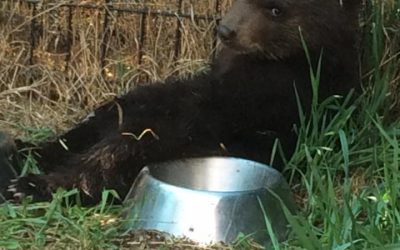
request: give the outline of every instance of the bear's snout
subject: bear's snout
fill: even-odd
[[[223,42],[228,42],[232,40],[236,35],[236,32],[233,30],[224,25],[219,25],[217,28],[217,32],[219,39]]]

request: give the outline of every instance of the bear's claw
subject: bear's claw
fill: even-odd
[[[16,185],[10,185],[7,190],[7,192],[14,193],[18,192],[17,191],[16,187],[14,186]]]
[[[32,196],[32,201],[40,201],[49,200],[51,197],[51,192],[49,191],[48,184],[46,180],[43,176],[37,175],[30,175],[11,180],[11,184],[9,185],[7,190],[8,194],[6,195],[9,199],[18,203],[22,201],[25,197]]]
[[[23,193],[14,193],[13,195],[14,201],[16,201],[20,202],[27,196]]]

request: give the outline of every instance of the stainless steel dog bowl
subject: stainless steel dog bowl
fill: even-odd
[[[275,235],[279,239],[284,239],[287,232],[287,224],[278,196],[290,210],[294,212],[294,204],[291,193],[286,182],[279,172],[268,166],[251,161],[234,158],[212,157],[181,160],[147,166],[142,170],[131,189],[125,201],[126,208],[125,215],[128,229],[137,230],[155,230],[165,232],[179,237],[183,236],[200,243],[224,242],[230,243],[236,239],[239,234],[249,235],[256,241],[264,245],[268,244],[270,240],[266,225],[266,221],[270,222]]]

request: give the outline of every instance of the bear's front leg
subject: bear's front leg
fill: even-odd
[[[25,197],[30,196],[34,202],[47,201],[52,199],[52,193],[56,191],[60,187],[67,189],[72,188],[71,184],[74,180],[74,175],[68,174],[54,173],[56,174],[42,175],[38,175],[30,174],[26,176],[11,180],[11,184],[8,188],[8,194],[6,197],[13,200],[17,202],[21,202]]]
[[[76,188],[80,191],[82,199],[82,203],[86,205],[98,202],[101,198],[101,194],[104,189],[114,189],[123,197],[127,192],[135,177],[145,162],[143,150],[147,145],[153,143],[156,139],[153,134],[144,134],[140,137],[137,137],[132,134],[119,133],[105,138],[101,141],[82,154],[76,154],[67,161],[64,166],[58,166],[59,171],[44,175],[30,175],[16,179],[10,186],[8,190],[15,201],[20,202],[25,196],[31,196],[34,201],[44,201],[52,199],[52,195],[58,188],[69,189]]]
[[[101,128],[102,133],[86,145],[86,133],[80,133],[81,129],[76,130],[80,136],[75,137],[77,144],[83,143],[81,150],[73,151],[61,159],[57,158],[57,153],[47,157],[49,154],[42,155],[42,161],[50,165],[47,169],[49,174],[42,176],[30,176],[19,180],[11,187],[11,191],[18,196],[32,195],[34,199],[43,197],[48,199],[59,186],[66,189],[78,188],[84,198],[84,203],[89,204],[100,201],[102,190],[107,189],[115,189],[122,199],[125,196],[137,175],[143,167],[149,164],[170,160],[192,157],[219,155],[226,153],[220,145],[226,126],[222,121],[223,117],[213,104],[212,91],[209,81],[192,80],[194,81],[175,82],[167,84],[155,84],[148,86],[138,87],[119,99],[116,105],[118,110],[116,118],[112,115],[101,118],[102,111],[92,119],[96,119],[100,122],[94,122],[95,127]],[[107,123],[118,125],[100,126],[103,120]]]

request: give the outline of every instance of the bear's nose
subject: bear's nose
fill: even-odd
[[[232,39],[236,36],[236,33],[232,30],[226,26],[224,25],[219,25],[217,28],[217,33],[219,38],[224,42],[228,41]]]

